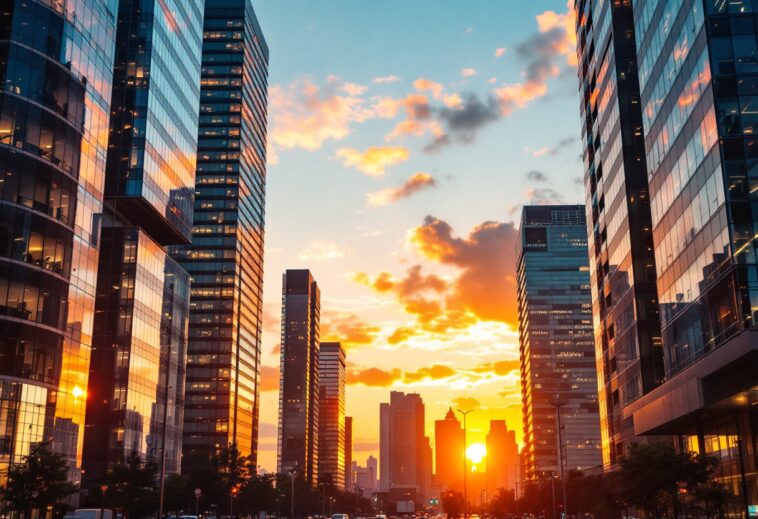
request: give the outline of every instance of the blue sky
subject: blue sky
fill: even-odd
[[[252,0],[270,49],[269,159],[267,195],[265,321],[260,465],[275,470],[276,379],[281,273],[286,268],[312,268],[321,289],[324,336],[346,342],[349,363],[348,414],[355,415],[356,460],[375,452],[378,440],[378,403],[387,399],[390,388],[420,392],[427,405],[427,434],[449,405],[473,405],[479,409],[472,431],[483,437],[489,419],[505,419],[521,438],[517,364],[518,350],[513,316],[513,246],[520,205],[525,203],[582,202],[579,103],[567,5],[565,1],[469,0]],[[443,142],[434,152],[425,149],[436,140]]]

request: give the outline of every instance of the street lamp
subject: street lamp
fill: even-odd
[[[322,518],[325,517],[326,495],[326,490],[327,484],[323,482],[318,484],[320,488],[321,486],[322,490],[322,500],[321,498],[322,504],[322,515],[321,513]]]
[[[238,485],[237,487],[236,485],[231,488],[230,495],[230,519],[233,519],[234,515],[233,514],[233,505],[234,499],[239,491]]]
[[[287,472],[289,472],[291,479],[291,519],[294,519],[295,515],[295,511],[294,488],[294,480],[296,472],[296,470],[292,469],[291,469]]]
[[[567,518],[568,516],[566,482],[564,474],[564,451],[562,437],[561,408],[566,405],[566,402],[559,402],[559,397],[556,393],[554,402],[549,402],[549,404],[556,409],[557,431],[558,448],[562,489],[563,512]]]
[[[467,446],[467,439],[466,437],[467,433],[466,422],[467,414],[474,410],[471,409],[466,411],[458,410],[456,411],[463,416],[463,491],[464,489],[463,496],[464,500],[463,507],[464,514],[463,515],[463,519],[467,519],[467,458],[466,454]]]
[[[334,498],[333,497],[329,497],[329,515],[330,517],[333,515],[332,512],[332,506],[334,502]]]
[[[195,516],[199,518],[199,499],[203,491],[199,488],[195,488],[194,490],[195,502]]]
[[[104,519],[104,515],[105,499],[106,492],[110,485],[106,484],[101,484],[100,487],[101,492],[102,496],[101,501],[101,506],[100,519]]]

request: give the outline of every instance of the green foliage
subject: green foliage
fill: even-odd
[[[115,464],[105,477],[103,482],[109,486],[105,496],[105,507],[124,510],[124,515],[129,519],[140,519],[152,515],[157,511],[159,498],[156,487],[157,471],[155,464],[143,461],[137,452],[132,452],[125,461]]]
[[[46,510],[49,505],[55,509],[60,509],[65,499],[72,494],[77,491],[77,487],[68,481],[68,469],[65,459],[60,455],[52,451],[48,443],[40,443],[33,446],[28,456],[24,457],[22,463],[12,466],[8,474],[8,481],[5,489],[0,489],[0,495],[9,510],[23,512],[28,518],[32,509]]]

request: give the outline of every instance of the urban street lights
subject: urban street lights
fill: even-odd
[[[233,519],[234,515],[233,514],[233,507],[234,499],[239,491],[238,485],[237,487],[236,485],[231,488],[230,495],[230,518]]]
[[[195,516],[199,518],[199,499],[203,491],[199,488],[195,488],[194,490],[195,502]]]
[[[321,498],[322,504],[322,515],[321,513],[322,518],[325,517],[326,496],[326,490],[327,484],[322,482],[323,483],[319,483],[319,485],[322,489],[322,500]]]
[[[104,519],[105,497],[107,491],[110,485],[106,484],[101,484],[100,487],[101,493],[102,495],[101,500],[101,504],[100,519]]]
[[[564,453],[562,437],[561,408],[566,405],[566,402],[560,402],[557,394],[554,402],[550,402],[548,403],[556,409],[558,450],[559,458],[562,489],[563,513],[568,517],[566,482],[564,474]]]
[[[289,472],[291,479],[291,515],[291,519],[294,519],[295,515],[295,511],[294,488],[294,484],[296,471],[297,470],[291,469],[287,472]]]
[[[463,496],[464,500],[463,507],[463,519],[467,519],[467,458],[466,454],[467,446],[467,440],[466,436],[467,432],[466,423],[467,414],[474,410],[469,410],[464,411],[460,410],[456,410],[463,416],[463,491],[464,489]]]

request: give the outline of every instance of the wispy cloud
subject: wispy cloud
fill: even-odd
[[[473,68],[463,68],[461,71],[461,76],[465,78],[466,77],[471,77],[476,75],[477,74],[477,70]]]
[[[386,206],[413,195],[423,190],[435,187],[437,183],[434,177],[427,173],[419,172],[410,177],[401,187],[389,188],[366,195],[369,207],[379,207]]]
[[[526,173],[526,179],[533,182],[542,183],[547,182],[548,178],[542,171],[535,170],[531,170]]]
[[[354,346],[363,346],[372,343],[381,330],[378,326],[367,323],[355,314],[351,313],[337,312],[326,312],[322,315],[321,330],[321,337],[323,341],[337,341],[343,343],[343,347],[348,348]]]
[[[409,152],[407,148],[398,146],[371,146],[363,152],[349,148],[341,148],[336,151],[336,156],[345,166],[354,167],[365,174],[371,176],[383,176],[387,167],[399,164],[409,159]]]
[[[506,54],[506,48],[504,47],[500,47],[495,50],[494,56],[497,58],[499,58]]]
[[[390,83],[395,82],[400,80],[401,79],[397,76],[393,75],[389,75],[385,76],[382,76],[376,77],[371,81],[374,83],[380,84],[385,83]]]
[[[341,258],[346,255],[345,249],[331,242],[312,242],[304,249],[298,253],[298,259],[302,261],[326,261]]]
[[[437,363],[411,370],[404,370],[397,368],[385,369],[373,367],[367,368],[351,366],[347,374],[347,383],[353,385],[358,384],[371,387],[390,387],[396,385],[418,385],[422,386],[446,384],[454,384],[458,386],[471,386],[496,380],[505,380],[515,377],[519,366],[518,360],[509,360],[498,364],[488,363],[467,367],[460,367]],[[472,407],[479,403],[474,398],[464,396],[455,399],[450,402],[461,407]]]

